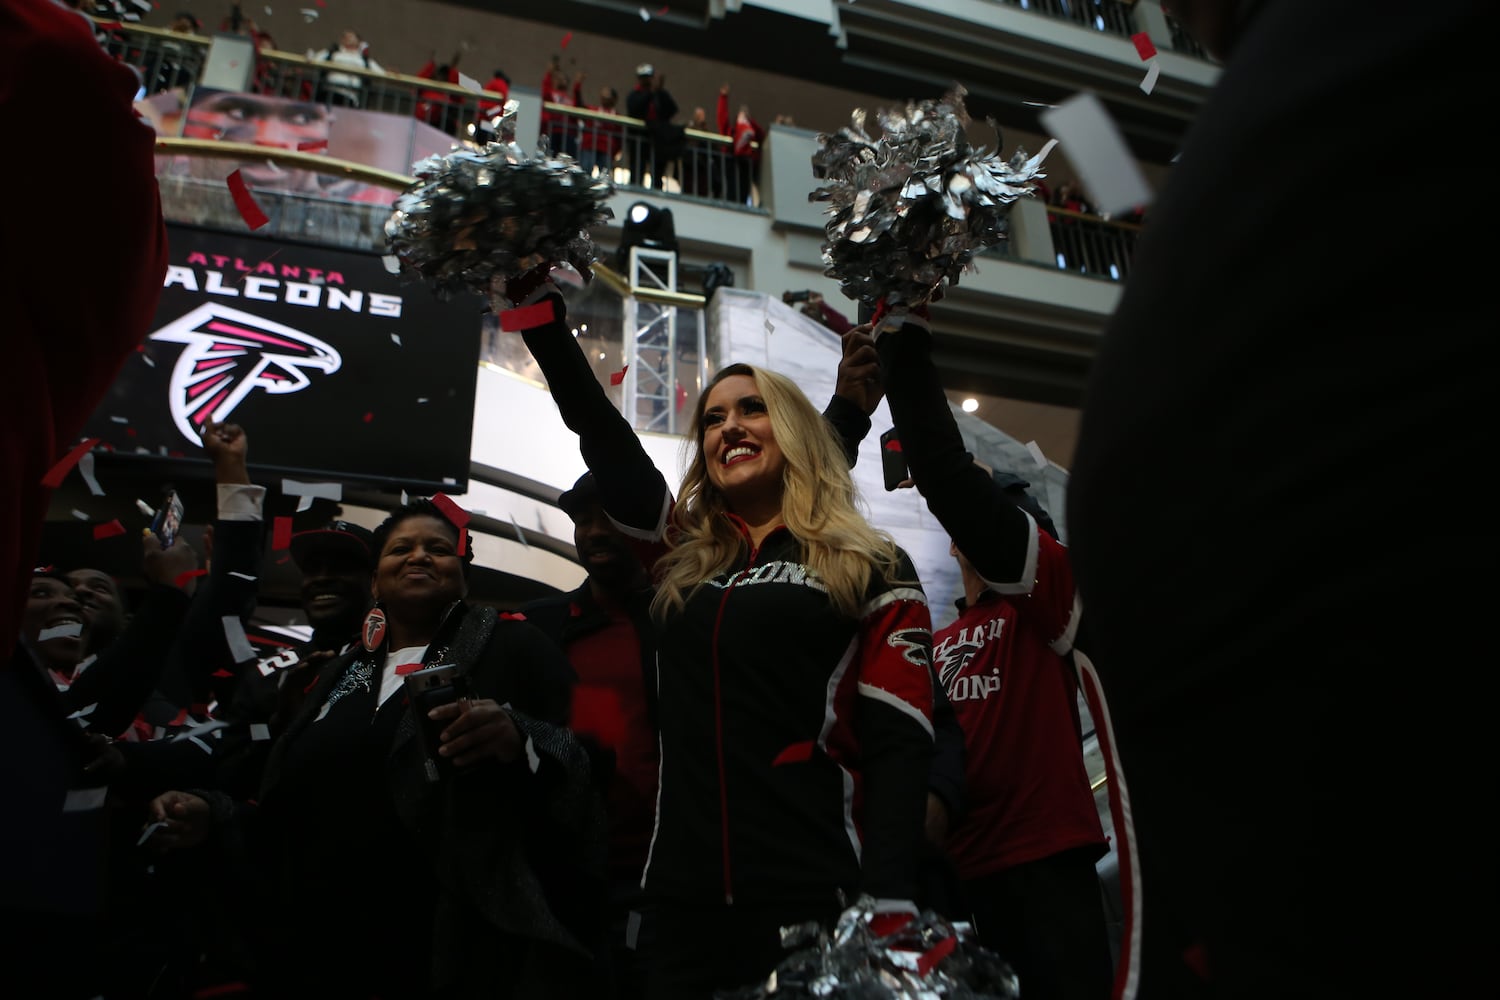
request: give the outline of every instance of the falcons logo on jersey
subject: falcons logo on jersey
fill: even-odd
[[[946,689],[951,686],[956,678],[965,668],[982,647],[983,643],[965,636],[951,638],[935,646],[933,650],[933,659],[940,681]]]
[[[223,422],[249,393],[259,388],[274,395],[296,392],[310,385],[309,371],[331,374],[339,370],[342,358],[333,347],[298,330],[216,303],[207,303],[150,335],[151,339],[185,345],[172,372],[169,391],[172,416],[179,430],[195,445],[202,443],[202,429],[207,421]]]

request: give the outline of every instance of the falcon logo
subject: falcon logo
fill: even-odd
[[[933,651],[934,663],[937,669],[940,682],[947,688],[953,684],[954,680],[968,665],[982,647],[982,642],[969,639],[965,637],[957,641],[950,639],[936,646]]]
[[[174,367],[169,388],[171,412],[178,429],[195,445],[202,443],[202,428],[211,417],[216,422],[223,422],[249,393],[258,388],[272,394],[294,393],[310,385],[309,370],[330,374],[340,370],[341,355],[326,343],[284,325],[215,303],[207,303],[150,335],[150,339],[186,344]]]
[[[911,664],[925,668],[929,667],[932,638],[930,630],[919,628],[908,628],[892,632],[886,638],[887,645],[900,650],[903,657]]]

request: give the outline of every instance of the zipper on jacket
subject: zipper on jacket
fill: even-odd
[[[725,765],[719,640],[720,628],[728,600],[742,573],[752,568],[758,555],[759,547],[752,545],[746,566],[735,574],[721,599],[712,634],[716,757],[720,786],[721,830],[721,841],[724,891],[726,904],[733,904],[733,885],[730,852],[729,817],[727,799],[727,774]]]

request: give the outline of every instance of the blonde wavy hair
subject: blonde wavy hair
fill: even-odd
[[[765,404],[775,439],[786,460],[782,483],[781,518],[799,544],[801,560],[826,587],[833,605],[843,614],[857,617],[873,573],[894,581],[901,557],[891,535],[871,526],[858,508],[857,495],[843,447],[832,427],[792,380],[781,374],[745,364],[735,364],[722,369],[698,398],[688,446],[695,449],[666,530],[670,548],[657,564],[657,589],[651,608],[658,622],[681,610],[689,597],[708,580],[732,567],[746,549],[746,539],[724,514],[732,510],[710,478],[703,449],[705,404],[714,385],[735,374],[752,377]]]

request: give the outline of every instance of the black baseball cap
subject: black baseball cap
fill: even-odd
[[[1024,490],[1029,489],[1030,483],[1026,480],[1011,472],[1003,470],[995,469],[991,473],[993,479],[997,485],[1006,490],[1017,488]]]
[[[291,557],[299,568],[303,568],[305,561],[311,554],[320,550],[336,550],[371,567],[374,563],[373,535],[370,530],[356,524],[342,520],[333,520],[325,526],[296,533],[291,538],[289,545]]]
[[[574,486],[560,494],[558,501],[558,507],[576,521],[588,506],[600,503],[600,496],[597,483],[592,472],[586,472],[579,477]]]

